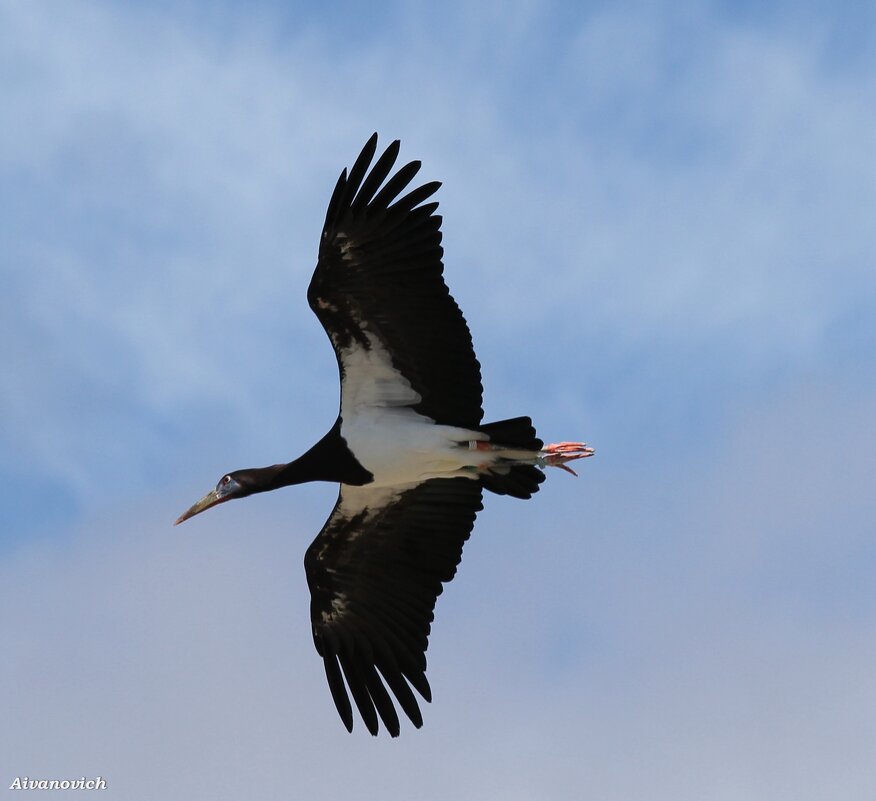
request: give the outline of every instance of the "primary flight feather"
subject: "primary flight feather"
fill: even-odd
[[[329,336],[338,361],[341,389],[339,416],[329,432],[306,453],[290,463],[235,471],[224,475],[215,488],[180,517],[177,524],[223,501],[308,481],[338,482],[340,494],[330,517],[305,554],[305,569],[311,596],[312,635],[337,709],[348,731],[354,727],[351,697],[370,733],[377,734],[380,720],[393,737],[401,731],[397,705],[417,728],[423,724],[416,694],[431,701],[425,657],[436,598],[454,575],[482,502],[482,490],[527,499],[537,492],[547,465],[567,468],[565,463],[594,453],[583,442],[541,443],[528,416],[483,424],[481,375],[468,327],[443,278],[441,221],[437,202],[426,202],[441,185],[435,181],[405,192],[421,166],[416,160],[393,172],[400,145],[395,140],[374,163],[378,136],[373,134],[348,172],[342,171],[331,197],[319,245],[318,261],[306,297]]]

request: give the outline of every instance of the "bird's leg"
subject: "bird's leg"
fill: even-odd
[[[566,465],[567,462],[591,456],[595,453],[594,449],[585,443],[575,442],[562,442],[545,445],[539,453],[539,462],[541,466],[551,466],[558,467],[576,476],[576,472]]]
[[[573,475],[578,476],[566,463],[575,460],[588,457],[594,454],[594,449],[585,443],[577,442],[566,442],[547,444],[538,451],[521,450],[504,447],[484,440],[470,440],[467,444],[469,450],[485,452],[494,452],[498,459],[507,462],[516,462],[522,464],[534,464],[543,468],[549,466],[558,467]],[[486,462],[480,467],[489,467],[490,462]]]

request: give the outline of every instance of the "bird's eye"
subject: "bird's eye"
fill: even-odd
[[[230,483],[231,479],[229,475],[226,475],[220,480],[219,485],[220,487],[224,487]]]

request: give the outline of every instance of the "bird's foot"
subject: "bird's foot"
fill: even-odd
[[[544,466],[551,466],[558,467],[577,477],[576,472],[567,466],[567,462],[591,456],[595,453],[594,449],[585,443],[575,442],[562,442],[544,445],[540,453],[540,463]]]

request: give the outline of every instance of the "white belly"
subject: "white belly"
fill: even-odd
[[[464,476],[477,478],[476,466],[484,461],[483,454],[468,449],[468,442],[488,438],[480,432],[438,424],[411,409],[422,400],[408,380],[393,366],[392,361],[382,342],[363,325],[362,330],[368,341],[368,348],[354,342],[340,351],[343,368],[341,407],[341,433],[355,457],[374,477],[372,486],[388,486],[420,482],[428,478]]]
[[[468,442],[487,438],[482,433],[461,428],[440,425],[406,407],[380,407],[360,410],[350,421],[342,419],[341,433],[356,458],[374,477],[373,486],[385,486],[423,481],[430,478],[464,476],[476,479],[478,465],[484,461],[482,452],[469,450]]]

